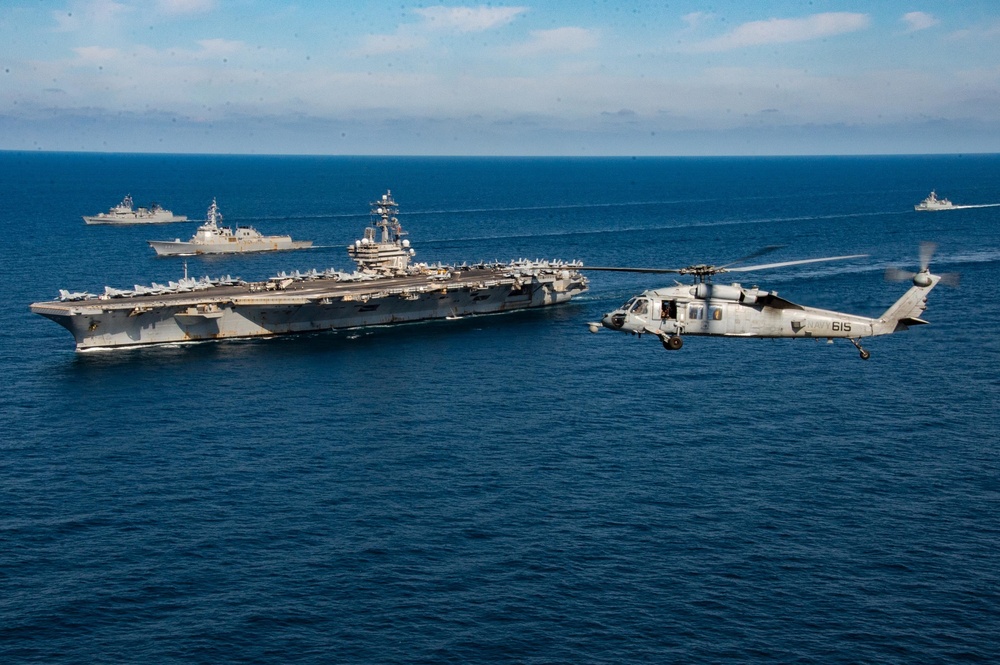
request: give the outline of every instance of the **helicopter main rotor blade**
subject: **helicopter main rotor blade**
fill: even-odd
[[[750,254],[718,267],[722,268],[726,268],[733,265],[768,254],[786,246],[784,245],[768,245]]]
[[[624,267],[608,267],[586,266],[574,266],[574,270],[606,271],[619,272],[650,273],[658,274],[673,273],[682,273],[681,269],[640,268]]]
[[[867,253],[866,254],[850,255],[842,256],[790,261],[768,264],[731,268],[720,270],[720,272],[745,272],[797,265],[822,262],[860,258],[867,257]]]
[[[852,255],[791,261],[768,264],[729,268],[722,266],[698,265],[681,268],[646,268],[622,267],[579,266],[574,269],[581,270],[658,274],[690,274],[702,276],[709,276],[720,273],[729,272],[743,272],[820,262],[861,258],[868,256],[867,254]],[[781,246],[774,246],[760,252],[767,253]]]

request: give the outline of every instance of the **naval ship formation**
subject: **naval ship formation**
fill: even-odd
[[[371,206],[372,220],[363,237],[347,248],[358,269],[350,274],[334,271],[282,274],[260,282],[247,282],[237,279],[189,279],[127,290],[106,289],[103,294],[61,292],[58,301],[32,303],[31,310],[64,326],[74,335],[77,350],[240,338],[249,338],[480,315],[561,304],[586,291],[589,283],[578,269],[582,264],[557,261],[532,261],[454,266],[410,264],[415,253],[396,216],[398,208],[389,191]]]

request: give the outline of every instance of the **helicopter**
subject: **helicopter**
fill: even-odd
[[[929,322],[919,318],[926,306],[926,296],[941,280],[957,286],[957,274],[934,275],[930,271],[929,264],[935,248],[934,243],[922,243],[920,250],[920,270],[914,273],[894,268],[887,269],[886,278],[892,281],[912,281],[912,286],[878,318],[872,318],[799,305],[755,286],[747,288],[738,283],[714,284],[711,278],[718,274],[755,271],[821,262],[865,258],[867,254],[817,258],[748,266],[734,265],[781,248],[773,245],[721,266],[702,264],[677,268],[580,267],[584,270],[692,275],[694,284],[684,284],[675,280],[675,285],[646,291],[630,299],[621,307],[605,315],[600,322],[587,323],[591,332],[596,333],[603,327],[640,336],[646,332],[659,338],[664,348],[672,351],[682,349],[684,335],[756,338],[804,338],[823,339],[846,338],[859,350],[861,359],[868,360],[871,353],[860,345],[860,338],[890,334]]]

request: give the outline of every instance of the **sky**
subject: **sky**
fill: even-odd
[[[785,0],[724,1],[533,0],[482,4],[317,0],[3,0],[0,4],[0,150],[266,154],[381,155],[556,155],[567,156],[889,154],[1000,152],[1000,3],[996,0],[829,1]]]

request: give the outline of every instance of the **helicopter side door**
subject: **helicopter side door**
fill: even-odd
[[[659,301],[653,301],[654,310],[659,311],[659,329],[664,332],[672,334],[682,329],[683,316],[686,311],[686,307],[684,303],[678,304],[677,299],[663,299]]]
[[[729,308],[729,319],[727,327],[727,333],[735,335],[740,335],[745,333],[747,327],[744,323],[749,307],[742,304],[743,303],[735,302]]]
[[[685,313],[687,322],[686,328],[686,332],[696,334],[706,334],[708,330],[708,322],[706,318],[706,303],[703,301],[695,301],[687,304]]]
[[[695,334],[716,335],[723,335],[728,333],[729,317],[726,312],[730,309],[728,303],[718,300],[709,301],[699,300],[687,304],[686,312],[687,320],[686,332]]]

